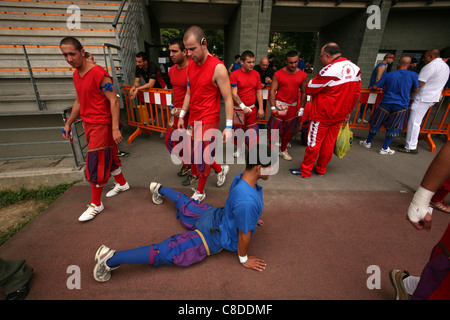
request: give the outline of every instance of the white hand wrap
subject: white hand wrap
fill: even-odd
[[[248,258],[247,254],[246,256],[239,256],[240,263],[243,264],[247,262]]]
[[[429,206],[431,199],[435,193],[421,187],[420,186],[415,193],[408,210],[408,216],[409,220],[416,223],[423,220],[427,213],[432,214],[432,210]]]
[[[246,107],[247,106],[243,103],[240,103],[239,106],[243,111]]]
[[[185,116],[187,112],[185,110],[181,110],[179,116],[179,118],[184,118],[184,116]]]

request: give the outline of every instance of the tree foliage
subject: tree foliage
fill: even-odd
[[[290,51],[293,50],[298,52],[300,56],[303,56],[303,60],[313,63],[316,47],[317,37],[317,33],[307,32],[272,32],[270,36],[269,43],[270,50],[274,57],[275,65],[279,68],[284,66],[285,54]]]
[[[223,53],[224,47],[224,34],[223,30],[204,30],[208,45],[208,49],[210,53],[220,55],[218,56],[223,56],[224,52]],[[162,45],[168,45],[172,39],[180,37],[182,38],[186,30],[187,29],[164,28],[166,29],[161,29],[161,41]]]

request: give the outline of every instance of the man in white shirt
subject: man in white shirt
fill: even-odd
[[[425,52],[424,60],[426,64],[419,73],[419,84],[420,88],[418,93],[414,96],[413,101],[410,107],[410,113],[407,128],[406,143],[404,147],[399,147],[397,151],[405,153],[418,153],[417,149],[418,139],[423,118],[430,107],[440,100],[442,91],[449,77],[449,69],[445,62],[440,57],[440,51],[436,49]]]

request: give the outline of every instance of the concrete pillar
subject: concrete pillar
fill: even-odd
[[[241,5],[232,16],[227,27],[225,29],[225,61],[227,66],[231,64],[234,60],[234,56],[241,53],[246,50],[252,51],[255,54],[257,62],[262,57],[267,55],[270,32],[270,26],[272,10],[272,0],[242,0]]]
[[[150,60],[157,64],[158,62],[159,50],[161,49],[157,46],[161,45],[161,33],[160,26],[159,22],[157,18],[153,13],[150,6],[147,6],[147,9],[149,21],[148,20],[149,26],[149,33],[147,30],[145,33],[146,38],[140,37],[141,41],[139,45],[142,49],[140,50],[145,51],[144,40],[152,47],[149,49],[149,56]]]
[[[362,76],[362,87],[367,87],[369,84],[371,74],[373,70],[376,58],[380,48],[383,37],[388,16],[391,6],[391,1],[387,1],[375,0],[372,5],[378,5],[380,8],[380,19],[381,24],[380,29],[368,29],[364,24],[364,36],[362,40],[361,47],[358,59],[355,63],[361,68]]]
[[[332,41],[338,43],[342,51],[342,55],[356,64],[361,68],[362,76],[362,87],[367,87],[369,83],[370,77],[375,63],[376,57],[380,49],[387,20],[391,5],[391,1],[374,0],[372,4],[380,7],[380,28],[370,29],[366,27],[367,19],[372,15],[365,10],[367,9],[359,10],[322,28],[319,33],[319,39],[317,45],[316,56],[314,64],[314,73],[316,74],[322,67],[319,58],[320,50],[325,43]]]

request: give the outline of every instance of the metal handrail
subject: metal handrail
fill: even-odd
[[[121,48],[118,51],[118,55],[120,60],[120,64],[123,70],[123,80],[126,85],[130,85],[130,79],[135,61],[135,55],[138,49],[138,41],[137,37],[141,27],[144,23],[143,13],[145,10],[143,1],[139,0],[122,0],[112,25],[115,32],[117,45]],[[128,4],[127,10],[123,18],[120,28],[117,28],[120,19],[122,15],[122,12],[126,4]]]
[[[20,93],[29,94],[34,96],[39,110],[46,111],[45,100],[42,95],[44,93],[57,93],[58,91],[53,90],[51,91],[39,89],[40,86],[48,86],[52,84],[48,82],[38,83],[37,79],[41,78],[41,75],[35,76],[34,70],[48,67],[50,69],[46,71],[39,70],[40,73],[45,72],[49,74],[51,72],[55,72],[50,65],[46,66],[41,66],[38,68],[31,66],[33,61],[49,61],[62,60],[55,58],[50,58],[44,59],[40,57],[36,57],[36,58],[28,56],[27,47],[31,47],[36,46],[35,50],[44,49],[38,47],[47,46],[53,46],[58,47],[60,43],[36,43],[0,42],[0,45],[12,45],[23,48],[23,56],[20,58],[15,57],[10,59],[6,58],[2,58],[2,61],[25,61],[26,66],[21,67],[25,73],[25,70],[29,76],[22,78],[24,79],[29,78],[32,86],[29,91],[20,90]],[[104,67],[108,68],[109,65],[112,71],[114,83],[120,85],[121,83],[120,79],[121,79],[123,75],[121,71],[120,61],[113,57],[113,53],[111,52],[111,48],[115,49],[119,51],[118,46],[111,44],[104,44],[85,44],[85,46],[107,47],[110,52],[108,53],[104,52],[105,61],[109,61],[110,63]],[[17,95],[18,91],[11,92],[5,91],[7,87],[8,83],[1,83],[0,89],[0,93],[5,96]],[[61,90],[58,92],[72,92],[75,97],[75,90],[73,87],[68,90]],[[120,92],[119,87],[116,87],[117,92]],[[3,101],[8,101],[11,99],[7,99]],[[121,107],[123,107],[123,103],[121,103]],[[119,72],[116,72],[116,67]],[[120,62],[116,64],[117,60]]]

